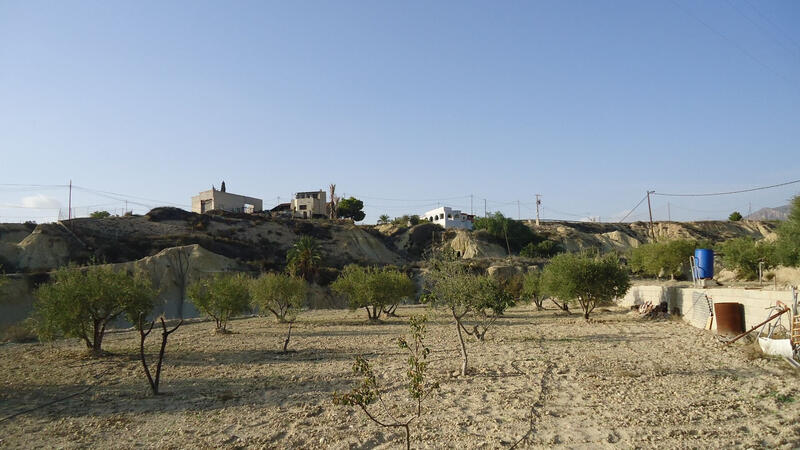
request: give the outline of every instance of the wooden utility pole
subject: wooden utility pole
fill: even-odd
[[[488,200],[484,199],[484,217],[488,217],[487,210],[487,201]]]
[[[656,237],[654,229],[651,204],[650,195],[656,191],[652,191],[648,190],[647,193],[648,206],[650,222],[650,226],[651,232],[653,239],[654,243],[656,241]]]
[[[536,225],[539,226],[540,224],[540,214],[541,196],[540,194],[536,194]]]
[[[68,214],[68,220],[71,224],[72,214],[72,206],[71,208],[72,200],[72,182],[70,179],[69,183],[69,187]]]
[[[473,194],[470,194],[470,215],[474,215],[473,204]]]
[[[668,213],[668,222],[671,222],[671,217],[670,204],[669,201],[667,205]]]

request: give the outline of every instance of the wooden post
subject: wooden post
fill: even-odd
[[[650,194],[656,192],[648,190],[647,193],[648,208],[649,212],[650,224],[651,233],[653,238],[654,243],[656,241],[656,237],[654,229],[652,214],[651,203],[650,198]]]

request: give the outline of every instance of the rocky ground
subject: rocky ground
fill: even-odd
[[[450,375],[460,366],[454,329],[444,312],[411,307],[400,308],[399,315],[429,313],[427,342],[431,350],[431,374],[442,386],[425,405],[423,418],[412,425],[412,448],[506,448],[690,447],[795,448],[800,445],[800,376],[781,360],[763,358],[748,345],[722,346],[713,335],[676,320],[650,321],[618,308],[601,311],[588,324],[577,316],[522,307],[511,309],[482,343],[469,342],[471,374],[463,378]],[[355,355],[366,355],[386,389],[386,406],[398,415],[411,410],[402,382],[406,358],[393,342],[408,331],[406,318],[394,318],[377,325],[366,324],[364,311],[319,310],[303,314],[294,331],[289,354],[278,353],[286,327],[264,317],[232,321],[233,335],[213,335],[211,322],[186,324],[171,336],[164,367],[161,397],[151,397],[137,356],[138,334],[130,331],[109,334],[104,346],[114,355],[99,359],[86,358],[78,341],[66,340],[48,344],[8,344],[0,346],[0,447],[227,448],[398,448],[405,444],[403,433],[375,426],[359,411],[332,404],[332,392],[348,390],[356,382],[350,371]],[[147,351],[157,351],[153,337]],[[48,403],[75,394],[64,401]]]

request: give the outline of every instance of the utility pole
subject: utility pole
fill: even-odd
[[[72,206],[71,208],[72,200],[72,182],[70,179],[69,183],[69,187],[68,214],[68,220],[71,225],[72,213]]]
[[[540,194],[536,194],[536,222],[537,228],[540,224],[540,214],[541,196]]]
[[[487,201],[488,200],[484,199],[484,217],[488,217],[487,210]]]
[[[520,203],[519,199],[518,201],[517,199],[518,216],[518,220],[521,220]]]
[[[651,204],[650,195],[656,191],[652,191],[648,190],[647,192],[648,208],[649,212],[650,224],[651,232],[653,239],[654,243],[656,241],[656,237],[654,229]]]
[[[671,217],[670,204],[669,201],[667,205],[668,213],[668,222],[671,222]]]
[[[470,214],[473,215],[474,215],[473,204],[473,194],[470,194]]]

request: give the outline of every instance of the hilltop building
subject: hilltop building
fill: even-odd
[[[213,210],[221,210],[230,212],[247,213],[262,212],[263,204],[261,199],[235,194],[229,193],[225,191],[225,183],[223,182],[221,190],[217,190],[212,186],[211,190],[201,192],[196,196],[192,196],[192,211],[196,213],[204,213]]]
[[[326,193],[322,190],[317,191],[303,192],[297,192],[291,202],[291,210],[294,216],[300,218],[327,217],[327,210]]]
[[[440,207],[425,213],[420,217],[424,220],[441,225],[445,229],[452,228],[472,230],[473,226],[474,215],[471,215],[463,213],[459,210],[455,210],[449,207]]]

